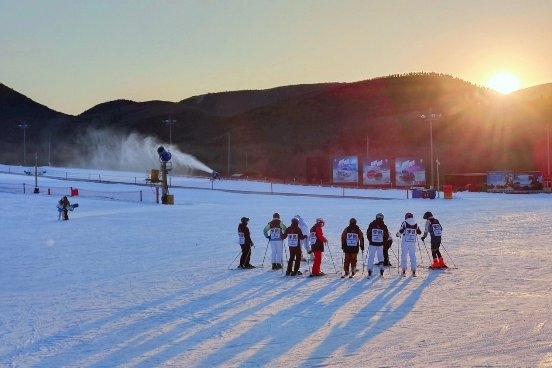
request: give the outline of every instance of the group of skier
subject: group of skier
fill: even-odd
[[[291,219],[291,223],[289,227],[282,223],[279,213],[274,213],[272,218],[264,228],[263,233],[271,248],[271,261],[273,270],[282,269],[284,240],[286,239],[289,250],[289,257],[287,263],[286,275],[290,276],[301,275],[300,267],[301,261],[313,261],[312,268],[309,276],[321,276],[325,274],[321,270],[322,255],[328,242],[323,233],[325,222],[324,218],[317,218],[314,225],[310,229],[301,216],[297,215]],[[388,253],[393,241],[387,226],[384,221],[384,213],[378,213],[368,227],[366,234],[368,242],[368,254],[365,261],[364,256],[365,245],[363,231],[358,227],[356,218],[350,218],[348,226],[344,228],[341,234],[341,246],[343,253],[343,271],[342,278],[347,277],[352,278],[357,271],[358,253],[362,251],[362,261],[366,264],[368,271],[368,277],[371,277],[375,266],[379,266],[379,273],[383,277],[385,266],[391,266]],[[433,261],[430,268],[446,268],[440,249],[442,232],[442,226],[430,211],[424,213],[423,218],[426,222],[422,231],[415,221],[412,213],[407,212],[395,236],[400,239],[400,266],[402,270],[402,275],[406,277],[407,261],[409,259],[412,276],[416,276],[417,261],[416,256],[416,247],[419,234],[424,245],[426,237],[430,235],[431,254]],[[250,263],[251,249],[253,245],[248,227],[249,218],[242,217],[238,229],[239,242],[242,249],[239,268],[255,268]],[[302,249],[310,256],[308,260],[303,257]],[[376,256],[378,261],[374,263]]]

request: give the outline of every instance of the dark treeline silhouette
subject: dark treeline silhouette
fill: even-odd
[[[139,102],[119,100],[99,104],[76,116],[56,112],[35,102],[4,85],[0,85],[0,124],[2,131],[0,161],[11,164],[22,164],[23,129],[17,126],[23,121],[31,125],[26,131],[27,165],[34,163],[35,151],[40,158],[40,164],[65,165],[74,155],[84,155],[99,147],[86,147],[86,133],[90,128],[111,130],[123,134],[136,133],[169,142],[169,131],[162,121],[170,118],[176,121],[171,127],[171,140],[181,151],[191,154],[223,175],[241,173],[249,176],[285,180],[305,180],[308,160],[314,158],[329,163],[334,156],[344,155],[373,156],[389,158],[409,156],[428,160],[430,155],[430,123],[419,116],[432,112],[440,114],[440,118],[432,121],[434,154],[441,162],[441,177],[452,173],[483,172],[491,170],[545,170],[547,160],[547,133],[552,123],[552,94],[538,94],[522,91],[506,96],[446,74],[425,72],[390,75],[352,83],[327,83],[286,86],[269,89],[211,93],[186,99],[179,102],[155,101]]]

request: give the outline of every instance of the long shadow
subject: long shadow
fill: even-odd
[[[41,360],[37,366],[91,366],[102,367],[133,363],[134,367],[148,367],[160,365],[191,351],[199,351],[204,343],[216,342],[226,330],[239,328],[241,323],[252,316],[262,315],[262,321],[235,334],[215,350],[203,352],[200,366],[221,366],[232,360],[239,360],[239,366],[260,366],[273,362],[291,350],[298,344],[308,340],[322,327],[327,325],[328,318],[361,293],[368,291],[372,281],[361,281],[346,287],[340,279],[330,277],[314,281],[304,278],[293,280],[285,277],[269,278],[260,278],[258,272],[241,274],[237,271],[229,271],[220,275],[217,280],[209,279],[196,287],[191,298],[183,303],[179,303],[190,291],[182,291],[135,306],[119,310],[108,317],[67,329],[54,335],[35,341],[32,346],[10,353],[11,357],[36,353],[51,345],[67,346],[54,355]],[[368,341],[395,324],[409,313],[427,286],[437,277],[439,273],[432,273],[396,307],[389,306],[394,296],[408,284],[407,280],[400,282],[401,278],[394,279],[367,304],[346,324],[333,327],[328,335],[306,359],[323,362],[333,352],[344,347],[351,352],[357,351]],[[323,282],[327,283],[303,299],[290,300],[289,305],[274,312],[272,305],[288,298],[288,288],[308,288],[310,282]],[[385,310],[386,316],[374,322],[359,323],[358,318]],[[219,281],[229,286],[207,295],[200,291]],[[331,302],[321,302],[330,293],[339,293]],[[299,327],[307,315],[309,322],[308,328]],[[256,298],[270,293],[270,297],[255,302]],[[93,353],[98,355],[98,361],[91,362]],[[346,334],[348,338],[341,343],[339,337]],[[247,357],[239,358],[249,349],[256,350],[247,352]],[[236,284],[229,280],[236,275]],[[350,336],[360,336],[351,341]],[[260,341],[257,347],[250,349]]]
[[[37,366],[75,366],[75,361],[93,353],[110,350],[114,344],[124,343],[127,339],[150,330],[158,321],[160,315],[159,310],[164,314],[170,313],[171,309],[162,310],[167,304],[183,298],[190,294],[190,290],[184,290],[179,292],[168,295],[127,308],[118,309],[108,316],[68,328],[48,336],[42,336],[29,345],[15,349],[0,358],[0,361],[9,362],[20,356],[44,355],[44,351],[51,350],[53,355],[40,360]],[[224,273],[213,278],[209,278],[197,285],[196,290],[211,286],[218,282],[226,283],[229,276]],[[192,296],[186,303],[178,304],[180,312],[184,311],[196,301],[197,297]],[[217,294],[227,294],[228,287],[212,295],[215,299]],[[125,320],[131,320],[133,316],[137,316],[138,321],[125,322]],[[53,351],[56,346],[62,347],[59,353]],[[117,325],[117,328],[108,328],[109,325]],[[112,363],[105,363],[106,367]]]
[[[262,346],[239,362],[239,366],[262,366],[275,361],[294,349],[300,343],[308,339],[322,327],[326,326],[330,317],[345,305],[353,299],[359,297],[359,288],[352,286],[329,303],[320,304],[320,300],[344,282],[337,280],[331,280],[327,285],[301,302],[293,304],[255,326],[243,334],[227,342],[224,347],[220,347],[219,351],[208,353],[202,361],[200,366],[226,366],[229,360],[242,354],[245,348],[256,344],[252,337],[262,337]],[[365,323],[359,323],[358,319],[352,318],[349,323],[331,328],[331,332],[308,357],[302,357],[303,361],[308,360],[310,364],[323,364],[324,360],[345,345],[350,352],[357,351],[370,339],[391,327],[409,313],[421,295],[423,290],[435,279],[436,275],[425,279],[396,309],[389,306],[393,299],[410,281],[396,278],[364,307],[358,311],[359,316],[368,313],[376,313],[383,310],[386,314],[386,318],[381,318],[367,329]],[[291,333],[279,334],[272,327],[277,326],[284,326],[289,324],[298,326]],[[309,316],[309,329],[300,328],[301,320],[305,317],[305,313],[299,313],[293,317],[292,311],[305,311]],[[365,284],[360,282],[360,287],[368,287],[375,280],[371,279]],[[336,343],[342,336],[346,336],[345,343]],[[351,340],[351,336],[360,336],[360,338]],[[367,290],[361,288],[360,292]]]
[[[333,352],[345,347],[348,353],[358,352],[365,344],[376,337],[381,333],[387,331],[404,318],[410,313],[423,293],[423,292],[435,279],[439,277],[440,273],[429,273],[425,279],[408,294],[400,304],[393,306],[391,304],[397,294],[400,292],[413,281],[409,278],[401,282],[401,277],[394,280],[383,290],[361,309],[359,309],[355,318],[350,319],[348,323],[334,328],[324,341],[319,346],[317,350],[313,352],[312,357],[325,356],[330,356]],[[348,337],[342,345],[335,344],[336,339],[340,336],[346,336]],[[377,314],[385,314],[381,318],[373,319],[370,318]]]

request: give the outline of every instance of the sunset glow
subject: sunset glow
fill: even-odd
[[[495,74],[487,81],[486,86],[489,88],[504,94],[508,94],[519,89],[520,85],[518,78],[513,74],[509,72],[500,72]]]

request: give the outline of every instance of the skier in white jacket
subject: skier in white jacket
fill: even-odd
[[[406,277],[407,259],[407,255],[410,260],[410,264],[413,276],[416,276],[416,265],[417,267],[416,252],[417,236],[422,233],[413,217],[413,213],[407,212],[405,215],[405,219],[402,223],[399,230],[395,235],[402,238],[401,245],[401,259],[402,275]]]

